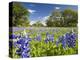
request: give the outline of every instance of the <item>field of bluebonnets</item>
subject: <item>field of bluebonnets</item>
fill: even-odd
[[[60,27],[62,28],[27,28],[23,30],[14,31],[13,33],[10,33],[9,38],[10,39],[9,42],[9,56],[13,58],[23,58],[36,57],[51,56],[64,55],[68,55],[77,54],[78,52],[78,41],[77,37],[78,39],[77,32],[77,28],[70,28],[72,27],[68,28],[64,28]]]

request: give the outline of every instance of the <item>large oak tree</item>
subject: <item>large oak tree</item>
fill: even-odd
[[[26,26],[24,27],[29,26],[29,19],[28,21],[29,14],[28,9],[24,7],[23,6],[20,2],[13,2],[12,11],[12,19],[13,17],[12,21],[12,25],[17,27],[20,26]]]

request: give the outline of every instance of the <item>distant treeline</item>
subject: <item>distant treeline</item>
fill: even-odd
[[[12,4],[12,16],[9,15],[9,18],[13,18],[8,21],[11,22],[12,22],[12,26],[17,27],[27,27],[31,26],[34,27],[32,26],[37,27],[76,27],[78,22],[78,12],[71,9],[66,9],[63,11],[57,10],[53,11],[46,21],[45,25],[46,23],[46,26],[45,26],[40,22],[42,21],[37,21],[37,22],[31,25],[30,26],[29,14],[30,14],[28,10],[29,9],[24,8],[24,7],[21,3],[15,2],[13,3]],[[11,7],[11,6],[10,5],[10,7]]]

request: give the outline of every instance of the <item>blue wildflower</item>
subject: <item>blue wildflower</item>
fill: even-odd
[[[28,53],[22,52],[21,57],[22,58],[29,58],[30,56],[30,54]]]
[[[71,48],[75,47],[76,43],[76,34],[75,33],[71,33],[70,36],[67,41],[68,45],[68,47],[73,47]]]
[[[76,40],[76,34],[75,33],[71,33],[71,39]]]
[[[27,37],[23,37],[21,38],[16,42],[18,46],[19,49],[17,50],[16,51],[17,54],[20,54],[21,57],[24,58],[31,56],[29,54],[30,50],[29,46],[29,42],[31,39]]]
[[[49,36],[49,40],[53,42],[54,41],[54,37],[55,36],[51,35]]]
[[[52,35],[47,35],[45,41],[46,43],[50,41],[53,42],[54,40],[54,36]]]
[[[21,38],[21,35],[18,35],[15,37],[20,38]]]
[[[16,52],[16,54],[21,55],[21,49],[17,49]]]
[[[12,34],[10,36],[9,34],[9,39],[16,39],[18,37],[16,35]]]
[[[67,44],[65,43],[67,43],[66,40],[66,36],[64,35],[65,36],[60,36],[57,42],[56,43],[57,47],[59,43],[62,43],[62,47],[65,49]]]
[[[35,39],[39,41],[41,41],[41,35],[37,35]]]
[[[46,35],[47,36],[50,34],[47,32]]]
[[[47,39],[44,41],[47,43],[50,41]]]
[[[67,44],[66,39],[65,34],[62,38],[62,44],[63,48],[66,48],[66,42]]]
[[[17,43],[18,44],[24,44],[24,42],[25,42],[23,38],[22,38],[18,40]]]

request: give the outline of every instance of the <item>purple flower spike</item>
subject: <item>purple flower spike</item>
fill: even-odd
[[[16,39],[18,37],[16,35],[12,34],[10,36],[9,34],[9,39]]]

